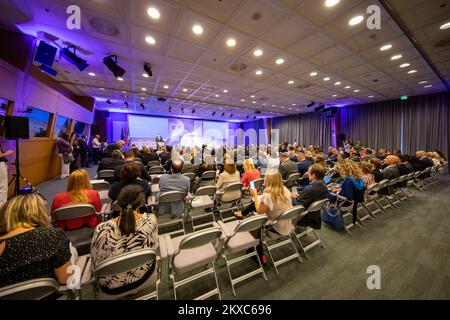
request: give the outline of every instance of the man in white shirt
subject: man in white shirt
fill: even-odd
[[[101,147],[102,145],[100,141],[100,135],[95,135],[94,140],[93,138],[92,143],[93,157],[94,165],[97,165],[99,160],[100,160],[101,151]]]

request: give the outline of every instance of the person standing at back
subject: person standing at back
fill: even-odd
[[[100,141],[100,135],[97,134],[92,141],[93,160],[94,165],[97,165],[100,160],[101,156],[101,147],[102,145]]]
[[[6,157],[10,156],[15,152],[12,150],[3,151],[3,149],[1,145],[0,146],[0,207],[7,202],[8,190],[8,178],[7,165],[7,161]]]

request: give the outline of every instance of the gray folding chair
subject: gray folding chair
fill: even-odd
[[[260,193],[264,190],[264,178],[260,178],[253,180],[254,185],[256,190],[257,190],[259,194]]]
[[[362,202],[362,205],[369,213],[374,218],[376,214],[385,212],[385,211],[376,201],[379,197],[378,192],[377,194],[378,183],[374,183],[374,184],[369,185],[365,193],[365,200],[363,204]]]
[[[93,205],[89,204],[73,204],[75,205],[70,205],[59,208],[53,211],[52,218],[53,222],[59,221],[63,221],[73,219],[85,217],[97,214],[95,209]],[[91,241],[94,229],[87,226],[79,229],[65,231],[66,236],[77,250],[80,255],[88,254],[90,250]]]
[[[98,191],[102,205],[110,201],[108,194],[110,186],[110,184],[108,181],[104,180],[91,180],[92,189]]]
[[[212,170],[207,171],[203,172],[198,183],[198,187],[210,185],[214,185],[215,183],[216,175],[216,171]]]
[[[222,232],[221,228],[215,227],[200,230],[193,233],[177,237],[172,239],[166,234],[165,239],[169,261],[169,277],[172,283],[174,299],[177,299],[177,289],[194,281],[213,275],[215,280],[215,287],[207,292],[193,299],[200,300],[205,299],[217,295],[221,300],[221,294],[218,283],[215,264],[215,261],[218,255],[218,249]],[[182,275],[190,274],[183,279],[179,279]],[[199,271],[194,273],[194,269]]]
[[[167,234],[172,235],[181,234],[185,234],[185,210],[184,206],[185,198],[185,194],[180,191],[168,191],[160,194],[158,200],[156,207],[156,212],[158,213],[158,207],[162,204],[169,205],[175,203],[183,203],[183,208],[181,212],[173,212],[160,214],[157,214],[158,224],[158,234]],[[161,232],[161,229],[168,229],[179,226],[178,228],[172,231],[166,232]]]
[[[299,205],[292,208],[286,211],[279,216],[276,220],[265,227],[265,231],[263,235],[263,243],[267,250],[270,258],[274,267],[276,273],[278,274],[278,266],[289,261],[296,258],[299,262],[303,262],[303,261],[291,237],[295,229],[293,225],[291,232],[287,235],[282,235],[270,231],[276,223],[284,222],[288,221],[292,223],[293,221],[297,220],[300,215],[305,211],[304,207]],[[288,247],[292,246],[294,249],[294,253],[281,259],[275,260],[273,254],[273,250],[281,248],[286,246]]]
[[[0,289],[0,300],[41,300],[58,291],[59,285],[55,279],[51,278],[38,278],[14,284],[1,288]]]
[[[234,220],[236,216],[232,215],[229,217],[224,218],[223,213],[225,212],[229,212],[233,210],[243,210],[242,199],[242,192],[243,184],[239,182],[234,182],[236,183],[231,183],[226,187],[222,193],[218,193],[216,197],[217,206],[221,220],[226,222],[227,221]],[[226,201],[224,201],[224,196],[228,196],[227,197]],[[228,198],[230,196],[231,194],[231,198]]]
[[[214,205],[215,207],[214,199],[217,189],[213,186],[205,186],[197,189],[194,194],[191,198],[189,204],[188,221],[190,219],[193,230],[195,231],[208,226],[212,226],[215,220],[214,217]],[[208,220],[208,222],[195,225],[195,222],[201,220]]]
[[[147,165],[148,169],[150,169],[150,168],[155,166],[159,166],[161,165],[160,161],[152,160],[154,161],[149,161]]]
[[[351,233],[350,229],[356,226],[353,222],[353,210],[354,202],[352,201],[348,201],[348,199],[342,195],[336,194],[336,203],[335,203],[337,211],[341,213],[342,216],[344,221],[344,225],[345,229],[348,234],[352,234]],[[352,221],[349,223],[346,221],[348,220]]]
[[[155,288],[154,292],[146,295],[147,298],[156,297],[158,300],[158,290],[160,281],[161,267],[160,260],[155,250],[147,248],[142,248],[111,257],[105,260],[97,266],[93,272],[94,282],[98,285],[98,281],[101,277],[119,275],[147,264],[151,261],[154,261],[154,271],[146,281],[139,287],[118,295],[114,295],[108,294],[102,291],[100,286],[97,285],[98,292],[97,293],[97,299],[117,299],[138,294],[139,292],[154,286]]]
[[[295,173],[290,175],[289,176],[286,180],[283,181],[285,187],[289,189],[290,189],[293,187],[298,185],[298,182],[301,176],[299,173]]]
[[[378,197],[373,200],[382,208],[383,212],[387,213],[387,209],[391,208],[395,208],[394,207],[391,202],[387,199],[385,195],[380,192],[385,189],[390,181],[388,179],[384,179],[378,183],[377,187],[375,187],[375,191],[378,193]]]
[[[98,172],[97,173],[97,179],[103,179],[111,183],[112,182],[113,182],[115,175],[115,171],[113,170],[102,170]]]
[[[260,239],[253,236],[250,231],[261,231],[263,227],[268,221],[268,217],[265,215],[255,215],[240,221],[233,221],[226,223],[218,220],[218,224],[223,232],[224,242],[222,248],[222,256],[225,261],[234,297],[236,296],[235,287],[236,284],[261,273],[266,281],[267,279],[256,248],[259,243]],[[230,268],[233,265],[252,257],[256,255],[259,266],[258,268],[245,274],[235,278],[233,278]],[[246,251],[253,248],[252,252],[237,256],[235,255]]]
[[[399,178],[395,178],[388,181],[387,185],[390,191],[390,194],[385,196],[388,201],[394,206],[392,207],[398,207],[399,204],[403,205],[402,201],[397,197],[396,192],[396,186],[399,181]]]
[[[195,180],[196,176],[196,174],[194,173],[184,173],[183,176],[187,177],[190,181],[190,191],[191,193],[195,192],[196,186]]]
[[[148,173],[149,175],[153,175],[164,174],[165,172],[165,171],[164,167],[159,165],[160,166],[153,166],[148,169]]]
[[[295,237],[307,259],[309,259],[307,252],[316,246],[320,244],[324,250],[326,248],[323,242],[320,238],[316,230],[309,226],[305,230],[297,227],[296,223],[296,228],[294,232]],[[297,219],[298,221],[303,217],[310,213],[316,212],[320,212],[320,216],[323,210],[329,205],[329,199],[322,199],[324,200],[319,200],[312,203],[306,210],[301,213]],[[302,243],[301,238],[310,235],[314,235],[316,239],[309,243],[305,245]]]

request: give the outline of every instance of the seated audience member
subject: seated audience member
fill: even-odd
[[[289,158],[289,154],[288,152],[284,152],[280,154],[280,164],[278,170],[279,171],[281,175],[283,180],[287,180],[287,179],[291,174],[298,173],[298,168],[297,163],[296,163]]]
[[[179,191],[183,192],[186,197],[189,193],[190,187],[190,182],[189,178],[181,175],[183,164],[180,160],[173,160],[171,163],[171,174],[165,174],[161,175],[159,183],[160,194],[169,191]],[[167,204],[158,204],[158,214],[171,213],[175,215],[178,215],[182,213],[184,209],[184,201],[174,202]]]
[[[102,156],[106,158],[108,158],[112,157],[112,153],[115,149],[116,150],[122,151],[120,150],[125,146],[125,142],[121,140],[117,142],[112,144],[107,145],[105,148],[104,148]]]
[[[186,152],[183,157],[183,167],[181,173],[181,174],[188,173],[196,173],[198,166],[192,163],[192,159],[193,161],[191,154]]]
[[[214,165],[212,157],[209,155],[205,155],[203,164],[197,168],[197,173],[196,171],[197,177],[201,178],[202,174],[207,171],[216,171],[216,166]]]
[[[225,160],[224,171],[219,174],[217,182],[216,187],[219,192],[224,192],[227,186],[232,183],[240,182],[240,176],[237,170],[236,165],[233,160],[228,158]],[[221,199],[224,202],[231,201],[229,200],[236,198],[240,194],[241,190],[237,190],[231,193],[224,194]]]
[[[426,152],[421,150],[416,152],[416,156],[419,160],[419,170],[422,171],[429,167],[433,167],[434,165],[432,159],[428,158]],[[424,174],[419,177],[421,178],[425,178],[430,176],[429,172],[428,174]]]
[[[400,176],[399,170],[397,166],[400,164],[400,159],[396,156],[392,155],[388,155],[384,160],[383,162],[385,166],[385,167],[382,171],[382,173],[384,177],[384,179],[389,179],[389,180],[397,178]]]
[[[134,152],[131,150],[129,150],[124,153],[124,164],[116,167],[114,177],[115,175],[115,181],[119,181],[120,179],[120,175],[122,167],[127,163],[134,162]],[[140,162],[136,162],[139,168],[139,177],[144,180],[149,181],[151,181],[151,177],[149,175],[147,170],[144,165]]]
[[[386,149],[380,149],[378,153],[378,158],[381,160],[385,160],[383,159],[387,156],[387,152]]]
[[[327,160],[329,160],[333,162],[336,162],[339,154],[338,150],[335,148],[331,148],[331,153],[329,155]]]
[[[136,185],[128,185],[121,190],[118,199],[118,203],[121,209],[119,216],[106,222],[99,224],[94,233],[91,245],[91,250],[90,254],[92,267],[94,269],[101,263],[109,258],[144,248],[157,250],[159,245],[158,240],[157,220],[154,214],[140,214],[136,211],[145,203],[145,196],[140,187]],[[109,276],[105,276],[98,279],[99,286],[104,293],[111,295],[118,295],[134,289],[145,289],[147,281],[152,274],[156,266],[155,260],[151,260],[144,264],[123,273]]]
[[[116,149],[112,151],[111,157],[105,158],[102,159],[97,169],[97,172],[104,170],[114,170],[119,166],[123,165],[124,161],[122,158],[122,154],[121,151]]]
[[[364,183],[364,187],[366,187],[366,188],[375,183],[375,177],[372,172],[373,172],[375,168],[374,165],[367,161],[363,161],[360,163],[361,169],[363,174],[362,179]]]
[[[319,155],[319,156],[316,157],[316,159],[315,164],[319,164],[320,165],[325,169],[326,169],[326,163],[324,157]]]
[[[288,148],[289,152],[288,150],[290,160],[292,160],[294,162],[298,162],[298,159],[296,155],[295,148],[294,146],[289,146]]]
[[[412,173],[414,170],[412,166],[408,161],[410,157],[407,155],[399,155],[398,157],[400,160],[400,164],[397,166],[399,171],[399,175],[402,176]],[[404,181],[397,184],[400,187],[407,187],[407,181]]]
[[[161,150],[162,150],[159,156],[160,156],[161,165],[165,166],[166,162],[171,159],[171,154],[172,148],[169,146],[165,147],[162,147]]]
[[[297,166],[297,172],[302,176],[306,173],[311,165],[311,163],[310,161],[306,159],[305,152],[303,151],[298,151],[297,154],[298,161]]]
[[[149,184],[145,181],[140,178],[141,169],[138,163],[132,162],[126,162],[121,168],[119,176],[120,176],[120,180],[112,184],[109,191],[108,195],[113,201],[117,200],[121,190],[125,187],[129,185],[140,185],[147,199],[151,192]]]
[[[144,146],[143,145],[142,151],[139,156],[142,162],[145,166],[147,166],[149,161],[159,161],[158,155],[157,154],[152,152],[150,147]]]
[[[369,161],[374,167],[372,174],[373,174],[375,178],[375,182],[377,182],[377,183],[383,180],[384,178],[384,176],[381,170],[382,162],[380,159],[373,157],[375,158],[370,158]]]
[[[252,160],[250,159],[245,159],[243,165],[244,171],[244,175],[242,176],[241,181],[243,185],[245,188],[249,188],[250,182],[256,179],[260,178],[260,172],[255,167]]]
[[[336,193],[347,198],[347,201],[342,205],[345,206],[350,205],[350,201],[353,201],[353,223],[356,224],[357,205],[363,196],[364,190],[364,183],[362,179],[363,174],[360,167],[356,163],[349,159],[345,159],[342,163],[337,164],[337,169],[340,175],[344,180],[340,184],[340,188],[332,188],[332,192]],[[336,201],[336,197],[330,194],[330,201],[334,203]]]
[[[365,151],[366,155],[363,157],[362,157],[361,161],[368,161],[372,158],[376,158],[376,155],[374,154],[374,150],[370,149],[371,148],[366,148]]]
[[[57,209],[68,205],[79,204],[92,204],[95,208],[97,213],[101,211],[102,205],[98,191],[93,190],[86,169],[80,169],[71,173],[68,179],[67,190],[66,192],[57,194],[54,198],[52,203],[51,210],[52,214]],[[67,230],[71,230],[78,229],[86,225],[93,228],[100,223],[100,218],[96,215],[89,216],[61,221],[56,222],[57,227]]]
[[[432,160],[434,165],[435,166],[441,164],[439,155],[435,152],[427,152],[426,154],[428,158]]]
[[[18,195],[10,200],[0,209],[0,287],[2,287],[29,280],[41,278],[52,278],[58,281],[60,285],[65,285],[69,275],[66,271],[71,264],[71,254],[68,240],[62,230],[50,227],[50,218],[47,213],[45,202],[38,194]]]
[[[301,192],[298,198],[294,200],[294,205],[302,205],[306,210],[313,202],[329,198],[328,197],[328,190],[323,180],[325,176],[325,169],[321,165],[315,164],[310,166],[308,170],[308,177],[310,184],[305,187]],[[321,225],[321,214],[319,210],[315,212],[310,212],[300,220],[298,221],[297,225],[304,227],[310,226],[316,229],[320,229]]]

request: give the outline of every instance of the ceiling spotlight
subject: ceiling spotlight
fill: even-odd
[[[94,77],[96,76],[96,74],[92,72],[89,72],[88,75]]]
[[[279,58],[275,61],[277,62],[275,63],[279,65],[284,63],[284,59],[283,58]]]
[[[183,92],[187,92],[188,90],[185,88],[182,89]]]
[[[106,89],[102,88],[100,88],[98,89],[104,91]]]
[[[352,92],[356,93],[360,91],[359,89],[352,90],[354,91]]]
[[[425,85],[424,88],[428,88],[432,87],[431,83],[430,85]]]
[[[382,48],[381,46],[379,50],[381,51],[385,51],[391,49],[392,47],[392,45],[390,44],[385,44],[387,45],[383,45]]]
[[[192,28],[192,30],[195,34],[199,35],[203,33],[203,29],[201,25],[196,24],[196,26],[195,24]]]
[[[400,67],[400,68],[404,68],[410,66],[410,64],[409,63],[403,63],[405,64],[401,64]]]
[[[425,81],[420,81],[419,84],[424,84],[428,82],[429,81],[423,80]]]
[[[152,7],[150,7],[149,9],[148,7],[147,13],[151,18],[156,20],[160,18],[160,13],[156,8]]]
[[[233,47],[236,45],[236,40],[233,38],[229,38],[231,39],[228,39],[226,43],[228,45],[226,46]]]
[[[310,77],[311,75],[312,77],[317,75],[318,73],[314,71],[310,73]]]
[[[363,16],[359,15],[360,16],[356,16],[350,19],[348,24],[351,26],[357,25],[358,24],[362,22],[364,18]]]
[[[225,89],[224,88],[223,93],[228,93],[228,91],[229,90]]]
[[[144,88],[141,88],[142,91],[146,91],[147,89],[143,87]]]
[[[339,0],[326,0],[325,2],[325,6],[328,7],[332,7],[339,3],[341,1]]]
[[[105,57],[103,60],[103,62],[107,67],[114,75],[119,81],[123,81],[123,79],[122,77],[125,72],[126,71],[119,66],[118,67],[117,60],[117,56],[116,55],[112,55]],[[121,78],[122,80],[118,79]]]
[[[294,82],[294,80],[290,80],[289,79],[288,84],[293,84]]]
[[[218,98],[219,96],[219,94],[215,94],[215,97]]]
[[[448,22],[444,23],[444,24],[440,26],[441,31],[442,30],[450,28],[450,22]]]
[[[72,46],[65,48],[60,51],[60,56],[72,64],[74,64],[80,71],[84,71],[89,65],[86,60],[83,59],[76,55],[76,48],[75,46]],[[69,49],[73,49],[73,53],[71,50]]]
[[[256,104],[256,101],[252,101],[252,104]]]
[[[258,70],[254,73],[257,75],[261,75],[262,74],[262,70]]]
[[[329,81],[330,79],[330,77],[327,77],[323,78],[323,81]]]
[[[338,81],[333,84],[336,86],[341,85],[341,83],[342,82]]]
[[[152,77],[152,68],[150,64],[149,63],[145,63],[143,67],[144,70],[146,74],[150,77]]]
[[[397,54],[399,55],[395,55],[391,57],[391,60],[397,60],[403,57],[402,56],[401,54]]]
[[[411,70],[406,73],[411,74],[418,72],[416,71],[418,70],[413,70],[415,69]]]
[[[337,97],[337,95],[335,94],[333,94],[332,97]]]
[[[169,86],[168,85],[164,85],[163,88],[165,89],[169,89]]]
[[[149,76],[147,73],[143,73],[142,75],[143,77],[148,78]]]
[[[124,81],[124,79],[123,78],[119,76],[120,77],[115,78],[119,81]]]
[[[152,36],[147,36],[146,35],[145,40],[148,44],[153,45],[157,42],[156,41]]]
[[[368,98],[375,98],[373,97],[375,96],[372,95],[368,96]]]
[[[239,100],[242,102],[243,102],[247,101],[244,99]]]
[[[249,97],[254,98],[255,98],[255,95],[252,95]]]
[[[346,88],[344,89],[350,89],[352,87],[348,85],[344,87]]]
[[[264,52],[260,49],[257,49],[253,52],[254,56],[258,57],[262,55],[263,53]]]

